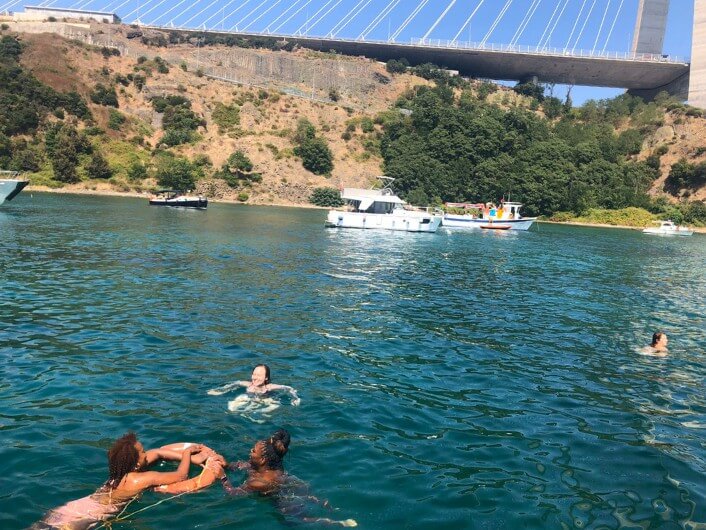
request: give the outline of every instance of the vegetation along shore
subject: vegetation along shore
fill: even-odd
[[[314,52],[270,39],[244,40],[215,35],[190,35],[109,24],[83,24],[83,39],[68,40],[60,35],[69,23],[55,22],[24,27],[20,22],[1,24],[0,56],[0,167],[24,172],[34,190],[145,195],[159,188],[189,189],[215,200],[256,204],[337,206],[340,189],[345,186],[368,187],[377,174],[393,176],[398,194],[415,205],[440,205],[446,202],[483,202],[510,198],[524,203],[523,213],[555,221],[642,227],[661,217],[696,226],[706,226],[706,122],[701,111],[661,94],[651,103],[626,94],[610,100],[589,101],[578,107],[552,96],[552,87],[523,83],[508,89],[484,80],[463,79],[434,64],[409,67],[403,58],[382,64],[366,59]],[[258,76],[258,64],[278,64],[279,78]],[[309,70],[320,78],[315,84],[303,79]]]

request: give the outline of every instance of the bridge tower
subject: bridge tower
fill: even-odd
[[[633,53],[662,54],[664,37],[665,34],[670,0],[640,0],[638,9],[637,18],[631,52]]]
[[[694,0],[694,16],[692,38],[691,59],[689,79],[688,98],[689,103],[695,106],[706,109],[706,0]]]

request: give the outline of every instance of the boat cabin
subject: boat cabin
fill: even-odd
[[[345,188],[341,195],[342,199],[346,201],[354,211],[375,214],[385,214],[392,213],[395,208],[400,208],[407,203],[393,193],[390,189],[386,188],[376,190],[352,188]]]

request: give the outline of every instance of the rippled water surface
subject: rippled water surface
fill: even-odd
[[[90,493],[107,478],[106,449],[123,432],[134,429],[147,447],[188,440],[206,443],[232,459],[245,458],[252,443],[282,426],[293,433],[286,469],[309,484],[313,494],[329,499],[337,511],[310,509],[313,515],[357,520],[361,528],[598,528],[706,529],[706,237],[662,238],[631,231],[549,226],[527,233],[440,232],[433,235],[324,230],[325,212],[214,204],[205,212],[149,208],[144,200],[25,193],[0,210],[0,354],[0,529],[24,528],[41,517],[46,509]],[[230,498],[216,485],[203,493],[171,499],[148,493],[130,507],[128,520],[112,525],[115,529],[234,528],[272,529],[290,525],[268,498]],[[275,411],[229,411],[227,404],[239,394],[207,395],[207,390],[248,376],[257,362],[268,362],[275,382],[296,386],[303,402],[296,408],[283,396]],[[655,329],[670,334],[670,356],[661,359],[638,354]]]

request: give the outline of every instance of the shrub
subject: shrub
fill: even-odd
[[[108,123],[108,128],[115,130],[120,130],[121,125],[125,123],[126,119],[124,115],[118,111],[110,108],[110,113]]]
[[[331,101],[335,102],[339,101],[341,97],[340,93],[338,89],[334,87],[333,87],[329,89],[329,91],[328,96]]]
[[[399,60],[392,59],[387,62],[386,67],[387,72],[394,74],[402,73],[406,72],[409,66],[409,62],[406,58],[402,58]]]
[[[315,189],[309,199],[312,204],[323,207],[341,207],[344,203],[338,190],[332,187],[320,187]]]
[[[360,123],[362,132],[366,133],[370,133],[374,131],[374,123],[372,119],[368,117],[363,117]]]
[[[305,118],[300,118],[297,124],[297,128],[293,138],[294,142],[300,145],[307,141],[314,139],[316,135],[316,130],[314,126],[310,121]]]
[[[321,175],[328,174],[333,170],[333,156],[326,142],[323,138],[313,138],[306,141],[294,149],[294,153],[301,158],[304,168],[315,174]]]
[[[342,139],[345,141],[350,141],[352,138],[352,134],[348,131],[344,131],[341,136],[341,140]]]
[[[219,128],[219,132],[224,133],[239,127],[240,123],[240,111],[238,106],[234,104],[232,105],[226,105],[220,102],[218,102],[212,113],[212,118],[214,122]]]
[[[98,152],[94,152],[89,163],[86,168],[89,178],[104,179],[109,179],[113,173],[104,157]]]
[[[110,86],[105,86],[99,83],[96,86],[90,97],[92,102],[99,105],[117,107],[119,106],[116,93],[114,87]]]
[[[145,179],[148,175],[146,167],[139,161],[134,161],[129,167],[127,171],[127,175],[129,180],[134,181],[139,181]]]
[[[249,199],[249,195],[246,192],[242,192],[238,194],[237,199],[237,200],[241,202],[245,202]]]

